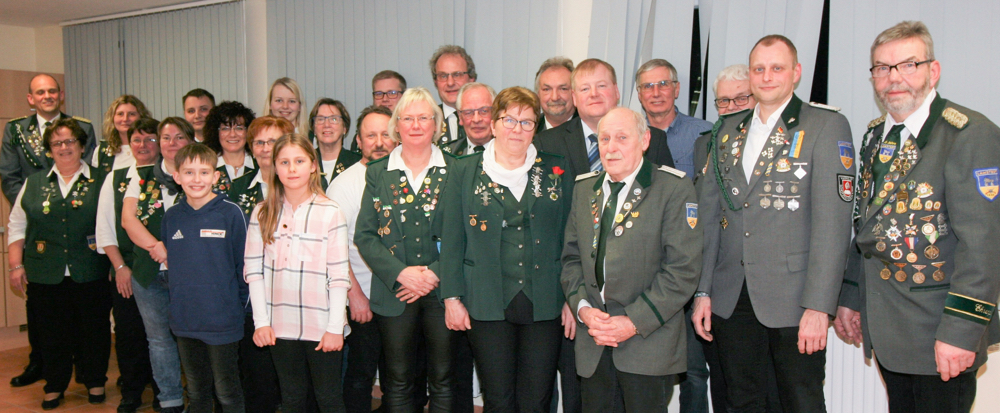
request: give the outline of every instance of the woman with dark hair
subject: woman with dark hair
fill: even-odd
[[[317,101],[309,116],[310,134],[314,136],[320,162],[321,183],[325,192],[330,183],[338,175],[349,167],[361,160],[361,155],[343,148],[344,138],[351,127],[351,120],[348,110],[340,101],[328,98],[322,98]]]
[[[142,101],[131,95],[122,95],[113,101],[105,113],[103,121],[103,139],[89,161],[91,165],[99,168],[105,173],[109,173],[113,170],[128,167],[133,163],[132,153],[128,144],[127,132],[134,122],[141,118],[148,118],[152,117]]]
[[[32,324],[32,328],[39,328],[44,360],[43,377],[46,381],[42,408],[47,411],[58,407],[76,366],[77,381],[87,386],[90,402],[96,404],[105,401],[105,383],[110,351],[110,321],[108,316],[111,306],[109,278],[110,264],[107,258],[96,251],[95,228],[99,192],[105,177],[101,170],[82,161],[87,135],[74,119],[61,119],[45,130],[43,145],[54,161],[53,168],[29,176],[12,206],[9,225],[8,254],[11,287],[31,297],[28,302],[36,313],[38,323]]]
[[[247,128],[255,118],[254,112],[241,103],[234,101],[225,101],[211,109],[208,115],[204,129],[205,144],[219,154],[219,165],[218,169],[222,174],[219,183],[220,188],[224,190],[228,187],[227,183],[255,170],[256,166],[251,155],[251,150],[246,137]]]

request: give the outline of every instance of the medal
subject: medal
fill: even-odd
[[[770,207],[771,205],[771,201],[768,195],[762,193],[762,197],[760,201],[760,206],[762,209],[766,209]]]
[[[630,221],[625,224],[625,227],[629,229],[632,228],[633,224],[633,223],[634,222]]]
[[[784,192],[784,189],[783,182],[777,182],[775,188],[775,192],[780,194]]]
[[[945,275],[941,268],[945,263],[946,262],[937,262],[930,264],[933,266],[938,269],[932,274],[932,278],[936,281],[939,282],[944,280],[945,279]]]
[[[487,230],[486,221],[487,220],[484,220],[480,221],[480,227],[481,231],[485,232]]]
[[[771,190],[770,180],[768,181],[764,181],[764,185],[765,184],[763,187],[764,192],[769,193]]]
[[[899,269],[895,274],[895,279],[899,282],[903,282],[906,280],[907,276],[906,272],[902,269],[906,266],[906,263],[894,263]]]
[[[620,214],[616,214],[614,218],[615,222],[618,223],[622,222],[624,219],[624,215],[619,213]]]
[[[886,238],[884,237],[877,237],[878,241],[875,246],[876,250],[880,252],[884,252],[885,251],[887,246],[884,240]]]
[[[917,261],[918,257],[914,250],[916,246],[920,239],[916,237],[905,237],[904,241],[910,250],[906,257],[907,262],[911,263],[915,263]]]
[[[888,264],[886,264],[886,267],[881,270],[880,273],[880,277],[884,280],[889,280],[892,275],[892,271],[888,268]]]
[[[779,158],[776,163],[775,170],[780,173],[787,172],[791,170],[791,164],[787,158]]]
[[[621,226],[617,226],[614,231],[615,236],[621,236],[623,233],[623,227]]]
[[[916,271],[912,276],[912,280],[917,284],[921,284],[925,282],[926,276],[920,271],[927,266],[925,265],[918,265],[914,264],[913,267]]]
[[[920,199],[918,198],[913,198],[910,203],[910,209],[915,211],[922,210],[922,203]]]
[[[899,247],[903,244],[893,244],[891,245],[895,247],[894,248],[890,253],[890,257],[894,260],[899,260],[903,257],[903,253]]]
[[[474,218],[478,215],[470,215],[470,218],[469,222],[470,226],[475,226],[477,222],[476,218]]]
[[[776,210],[780,210],[784,208],[785,206],[785,202],[783,199],[779,198],[773,202],[774,207]]]
[[[800,205],[797,199],[793,198],[789,200],[787,204],[788,208],[790,211],[794,211],[798,209]]]
[[[936,259],[940,256],[940,252],[939,248],[932,244],[927,246],[924,250],[924,254],[926,258],[932,260]]]
[[[903,214],[907,212],[907,206],[905,201],[900,200],[896,203],[895,212],[898,214]]]

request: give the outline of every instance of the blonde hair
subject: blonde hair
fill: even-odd
[[[406,90],[395,107],[388,125],[388,130],[390,134],[390,138],[398,144],[402,142],[397,129],[398,119],[403,111],[413,104],[421,101],[425,102],[432,108],[434,117],[435,130],[432,142],[436,145],[442,135],[443,113],[440,107],[436,104],[430,92],[425,87],[414,87]]]
[[[278,217],[282,210],[285,196],[284,187],[276,173],[276,167],[272,167],[266,178],[269,186],[268,195],[262,203],[257,216],[264,244],[272,244],[275,240],[273,234],[277,228]],[[316,168],[310,175],[308,183],[308,189],[313,194],[325,196],[320,180],[317,152],[310,141],[305,135],[294,133],[288,133],[278,139],[274,146],[271,156],[272,165],[277,165],[276,159],[282,150],[290,146],[299,148],[305,153]]]
[[[115,154],[119,153],[123,144],[122,139],[114,124],[114,116],[117,108],[123,104],[129,104],[135,107],[140,118],[153,118],[141,100],[134,96],[126,94],[118,97],[113,101],[105,112],[102,127],[104,140],[108,142],[108,146],[111,153]]]
[[[306,107],[301,90],[296,82],[292,79],[288,77],[282,77],[274,81],[270,88],[265,102],[263,114],[277,116],[272,114],[270,104],[273,96],[273,92],[276,86],[280,85],[288,88],[299,102],[300,106],[299,111],[294,122],[295,126],[299,132],[306,133],[309,129],[308,118],[303,114],[307,112]]]

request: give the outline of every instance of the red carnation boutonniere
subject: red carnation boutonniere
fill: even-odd
[[[548,176],[553,183],[551,187],[547,188],[550,193],[549,198],[554,201],[558,200],[561,189],[560,182],[561,184],[561,176],[564,174],[565,170],[557,165],[552,168],[552,173]]]

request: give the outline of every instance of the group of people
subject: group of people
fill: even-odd
[[[43,409],[58,408],[74,368],[92,403],[102,403],[111,342],[108,311],[112,311],[122,394],[119,413],[135,412],[149,383],[163,412],[179,412],[186,410],[244,412],[369,412],[377,373],[385,412],[472,412],[474,365],[487,412],[554,412],[561,396],[563,412],[665,411],[678,381],[682,412],[708,412],[709,392],[715,412],[824,412],[825,347],[829,324],[848,343],[863,343],[867,357],[875,357],[888,393],[890,412],[969,412],[975,397],[976,372],[1000,334],[994,311],[1000,292],[1000,275],[988,269],[1000,248],[986,237],[999,230],[1000,130],[981,114],[943,99],[934,89],[941,75],[929,31],[921,22],[904,21],[882,32],[872,44],[870,74],[877,99],[887,114],[871,122],[856,155],[849,122],[832,106],[803,102],[793,93],[802,71],[793,42],[781,35],[767,35],[753,46],[747,62],[721,70],[713,85],[720,119],[714,124],[680,113],[677,69],[663,58],[648,61],[633,75],[644,114],[621,106],[615,68],[600,59],[549,58],[537,71],[534,91],[516,85],[497,91],[478,81],[472,57],[460,46],[442,46],[429,65],[441,103],[391,69],[372,79],[373,104],[359,112],[351,148],[346,150],[352,115],[340,101],[322,97],[307,114],[299,86],[288,77],[274,81],[260,117],[239,101],[221,102],[200,88],[183,95],[184,116],[155,120],[139,99],[126,94],[109,105],[99,143],[88,120],[60,114],[63,93],[53,77],[39,74],[30,82],[28,99],[37,115],[13,120],[5,127],[0,164],[3,192],[12,203],[8,241],[11,286],[27,294],[31,355],[27,369],[10,384],[20,387],[45,378]]]

